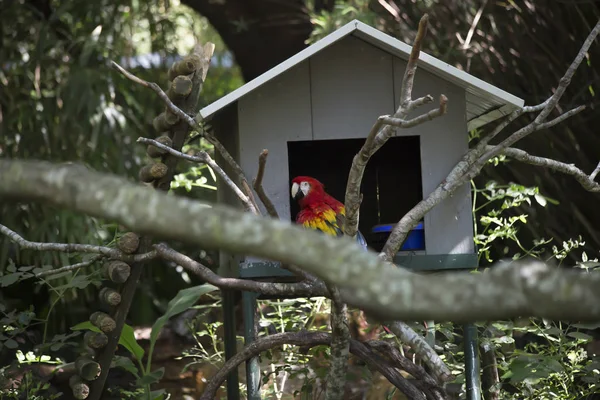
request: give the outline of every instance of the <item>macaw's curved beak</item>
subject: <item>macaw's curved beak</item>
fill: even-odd
[[[298,201],[304,197],[304,194],[297,183],[293,183],[291,190],[291,194],[292,198],[296,201]]]

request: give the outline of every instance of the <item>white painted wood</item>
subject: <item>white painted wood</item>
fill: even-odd
[[[304,62],[290,69],[286,73],[276,77],[239,100],[238,104],[240,164],[250,181],[257,175],[259,153],[265,148],[269,150],[266,172],[264,179],[264,188],[269,195],[282,219],[290,221],[289,188],[287,140],[312,140],[312,126],[309,69],[309,62]]]
[[[399,135],[420,135],[421,145],[423,197],[429,195],[447,175],[468,148],[466,129],[466,103],[464,90],[450,82],[423,70],[417,70],[413,90],[413,99],[429,94],[435,98],[435,103],[421,107],[412,113],[409,117],[414,117],[436,107],[440,94],[448,96],[448,110],[446,115],[413,128],[398,131]],[[445,200],[425,216],[425,229],[426,253],[431,255],[469,253],[474,252],[470,188],[465,184],[454,196]],[[399,104],[400,86],[407,62],[395,57],[394,62],[396,108]]]
[[[365,138],[376,119],[381,115],[394,113],[394,106],[392,56],[385,52],[359,39],[349,36],[332,45],[325,51],[314,55],[310,60],[311,90],[314,140]]]

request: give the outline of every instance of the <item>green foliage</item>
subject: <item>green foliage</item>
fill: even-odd
[[[124,325],[119,338],[119,344],[129,351],[138,365],[137,368],[132,361],[124,357],[118,357],[114,359],[112,365],[115,367],[120,367],[136,376],[137,380],[137,385],[143,388],[143,393],[150,396],[152,399],[161,398],[164,393],[163,391],[150,392],[150,385],[159,382],[162,378],[165,372],[164,367],[151,371],[153,353],[155,344],[162,329],[166,323],[170,318],[187,310],[193,306],[198,301],[200,297],[208,293],[218,290],[218,287],[208,284],[192,287],[181,290],[169,303],[166,312],[159,318],[155,322],[152,328],[150,338],[150,344],[145,368],[143,362],[145,352],[135,339],[133,328],[127,324]],[[90,330],[96,332],[101,331],[89,321],[85,321],[72,327],[71,330]]]
[[[491,338],[487,338],[481,343],[485,346],[491,345],[501,350],[498,354],[498,367],[502,381],[513,386],[519,391],[512,395],[505,395],[502,399],[557,399],[574,400],[584,398],[596,392],[600,381],[600,357],[588,355],[584,348],[593,338],[577,329],[590,327],[576,324],[568,325],[544,320],[540,321],[534,319],[523,321],[519,324],[511,322],[496,322],[487,328],[494,332]],[[531,335],[534,339],[521,350],[515,348],[515,338],[526,334]]]
[[[63,393],[53,393],[50,389],[50,383],[42,382],[33,375],[32,371],[26,371],[17,386],[9,389],[0,390],[0,398],[8,400],[20,400],[24,399],[31,400],[55,400],[62,397]],[[0,382],[2,377],[0,371]]]
[[[370,9],[370,0],[336,0],[332,11],[322,10],[318,12],[315,11],[313,2],[309,1],[307,3],[310,18],[313,25],[313,29],[310,36],[306,41],[307,44],[312,44],[338,29],[345,24],[355,19],[359,20],[371,26],[378,26],[378,15]]]
[[[181,290],[169,303],[166,311],[164,315],[157,319],[152,328],[150,339],[150,347],[146,370],[150,370],[153,349],[159,334],[166,322],[172,317],[185,311],[194,305],[202,295],[218,290],[218,288],[209,284],[203,284],[205,285],[196,286]]]

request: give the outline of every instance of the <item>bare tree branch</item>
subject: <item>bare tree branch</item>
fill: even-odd
[[[41,242],[32,242],[25,239],[17,233],[0,224],[0,232],[17,244],[20,248],[38,251],[54,251],[72,253],[96,253],[110,258],[127,262],[132,262],[147,261],[157,257],[156,251],[149,252],[142,254],[134,254],[136,255],[127,254],[117,249],[108,247],[84,244],[45,243]],[[54,274],[48,271],[44,271],[48,275]]]
[[[56,275],[64,272],[77,270],[91,265],[98,261],[99,261],[106,257],[103,255],[98,255],[93,257],[89,260],[74,264],[50,270],[39,272],[33,276],[37,278],[42,278],[48,276]]]
[[[196,155],[191,155],[183,153],[152,139],[141,137],[137,139],[137,143],[149,144],[163,150],[176,157],[192,162],[206,164],[218,174],[236,195],[240,199],[246,210],[258,215],[258,211],[248,197],[242,191],[231,179],[221,167],[204,151],[197,152]]]
[[[383,323],[398,337],[398,339],[402,342],[410,346],[413,351],[421,358],[430,369],[439,383],[448,382],[454,379],[453,375],[444,362],[430,345],[426,342],[425,338],[418,334],[405,323],[400,321],[387,321]]]
[[[350,334],[347,319],[347,306],[342,300],[338,289],[335,285],[327,284],[327,287],[331,296],[331,309],[330,318],[332,330],[331,347],[331,356],[329,370],[326,380],[326,387],[325,400],[343,400],[345,393],[346,378],[348,367],[348,363],[350,352]]]
[[[593,181],[595,181],[596,176],[600,173],[600,161],[594,170],[590,175],[590,179]]]
[[[439,108],[430,111],[412,119],[408,120],[387,116],[379,117],[383,124],[393,126],[397,128],[404,128],[404,129],[413,127],[432,120],[437,117],[444,115],[446,113],[447,105],[447,97],[442,94],[439,101]]]
[[[160,87],[159,85],[153,82],[149,82],[140,78],[129,72],[114,61],[111,60],[112,66],[128,79],[142,86],[150,89],[154,91],[165,104],[167,108],[181,120],[186,122],[191,128],[197,128],[198,126],[195,120],[174,104],[164,91]]]
[[[393,363],[403,370],[409,373],[415,378],[424,382],[431,386],[438,387],[444,383],[455,378],[451,375],[444,381],[438,381],[425,371],[423,367],[414,363],[410,360],[402,355],[397,347],[391,343],[379,340],[372,340],[365,343],[365,344],[381,353],[385,356],[393,360]]]
[[[424,122],[428,121],[445,113],[447,100],[446,96],[440,95],[440,107],[408,121],[404,120],[409,113],[417,107],[432,102],[433,98],[429,95],[415,100],[411,100],[415,73],[423,39],[427,31],[428,17],[426,13],[421,19],[418,30],[407,65],[403,79],[399,106],[395,114],[391,117],[380,117],[373,126],[358,154],[354,158],[349,173],[344,202],[346,218],[343,230],[346,235],[354,237],[358,231],[360,200],[360,188],[365,169],[369,160],[377,150],[383,146],[396,131],[396,126],[387,125],[380,129],[384,121],[391,122],[404,128],[412,127]]]
[[[568,86],[574,73],[584,58],[586,53],[600,31],[600,20],[591,32],[563,77],[559,80],[559,84],[554,94],[543,103],[536,106],[526,107],[522,110],[511,113],[507,119],[501,123],[499,127],[481,141],[475,148],[467,152],[463,158],[433,192],[415,206],[396,224],[379,256],[385,260],[392,260],[411,230],[430,210],[480,173],[481,169],[486,165],[488,160],[498,155],[506,148],[530,134],[541,129],[546,129],[583,110],[583,106],[571,110],[550,121],[545,120],[555,107]],[[536,112],[540,112],[531,123],[513,133],[509,137],[499,144],[494,146],[494,150],[487,151],[487,145],[492,137],[496,135],[509,123],[524,112]]]
[[[500,400],[500,386],[501,386],[494,346],[489,340],[484,340],[486,341],[480,342],[479,349],[481,357],[482,379],[482,388],[484,400]]]
[[[330,345],[331,341],[331,335],[324,332],[315,332],[302,331],[298,332],[281,333],[259,338],[245,347],[244,349],[228,360],[209,382],[199,400],[210,400],[214,399],[216,392],[231,371],[235,370],[244,361],[270,349],[282,346],[285,344],[292,345],[313,347],[319,345]],[[425,400],[425,396],[408,381],[399,374],[387,361],[376,354],[368,347],[361,343],[355,340],[350,340],[350,350],[354,355],[363,360],[372,368],[382,373],[393,384],[410,398],[417,400]]]
[[[572,176],[581,184],[583,188],[591,192],[600,192],[600,184],[594,181],[593,174],[588,175],[573,164],[568,164],[555,160],[531,155],[523,150],[509,147],[504,149],[501,154],[505,155],[516,160],[533,165],[551,169]],[[493,146],[486,146],[492,150]]]
[[[380,320],[429,320],[463,322],[504,319],[519,316],[536,316],[550,319],[592,321],[600,320],[600,274],[553,268],[538,261],[516,262],[509,265],[497,265],[480,274],[446,272],[433,275],[420,275],[391,265],[360,246],[349,237],[332,237],[283,221],[260,217],[222,205],[213,205],[148,190],[144,185],[133,184],[120,177],[65,165],[57,165],[47,162],[0,159],[0,195],[5,199],[35,200],[117,222],[139,233],[197,245],[207,249],[220,249],[229,253],[250,255],[295,265],[325,281],[337,285],[345,303],[362,309]]]
[[[417,34],[414,41],[405,71],[402,82],[400,100],[400,107],[404,110],[412,110],[416,106],[412,102],[412,94],[414,79],[417,67],[417,63],[419,58],[423,40],[427,33],[428,25],[428,14],[424,14],[419,22]]]
[[[253,186],[259,197],[259,198],[265,207],[269,215],[274,218],[279,218],[278,213],[274,205],[264,190],[262,183],[266,166],[267,159],[268,155],[268,150],[264,149],[259,156],[259,165],[257,174],[255,179],[253,182]]]
[[[231,289],[243,291],[249,291],[269,295],[308,297],[315,296],[327,296],[328,292],[322,283],[316,282],[283,283],[254,281],[247,279],[227,278],[219,276],[207,267],[199,263],[185,255],[174,250],[163,243],[154,245],[159,255],[164,259],[171,261],[181,266],[185,269],[209,283],[222,289]]]
[[[479,171],[487,162],[487,161],[501,153],[505,149],[530,134],[537,131],[549,128],[571,117],[584,110],[586,106],[580,106],[569,111],[550,121],[542,123],[536,123],[537,118],[531,123],[520,129],[512,134],[506,139],[499,144],[491,147],[487,152],[483,154],[477,162],[473,165],[472,169]],[[549,101],[546,107],[549,107],[550,102]]]
[[[196,130],[209,142],[213,145],[227,163],[232,167],[239,179],[243,190],[257,211],[258,207],[246,179],[242,169],[228,151],[216,137],[210,133],[205,131],[202,126],[191,117],[173,103],[161,88],[155,83],[146,81],[132,74],[119,65],[115,62],[111,61],[112,65],[123,75],[134,82],[151,89],[156,92],[169,110],[188,125],[191,128]]]

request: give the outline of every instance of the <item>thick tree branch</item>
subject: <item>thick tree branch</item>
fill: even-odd
[[[259,156],[259,165],[257,174],[255,179],[253,182],[253,187],[267,211],[270,216],[274,218],[279,218],[278,213],[274,205],[264,190],[262,183],[266,166],[267,159],[268,155],[268,150],[264,149]]]
[[[157,257],[156,251],[152,251],[142,254],[127,254],[117,249],[101,246],[82,244],[46,243],[40,242],[32,242],[25,239],[17,233],[0,224],[0,232],[17,244],[20,248],[38,251],[54,251],[72,253],[94,253],[114,259],[129,262],[134,262],[147,261]],[[55,274],[56,272],[45,271],[43,276]],[[72,270],[78,268],[70,266]],[[51,271],[59,271],[57,269]]]
[[[227,278],[219,276],[207,267],[199,263],[185,255],[174,250],[163,243],[154,245],[159,255],[164,259],[175,263],[209,283],[222,289],[230,289],[254,292],[268,295],[308,297],[315,296],[327,296],[328,294],[326,289],[322,283],[317,282],[284,283],[255,281],[247,279]]]
[[[246,360],[255,356],[267,350],[283,346],[284,344],[311,347],[319,345],[330,345],[331,341],[331,335],[324,332],[315,332],[302,331],[298,332],[281,333],[259,338],[244,348],[244,349],[228,360],[209,382],[199,400],[210,400],[214,399],[216,392],[231,371],[235,370],[238,366]],[[421,400],[425,400],[425,396],[408,381],[404,378],[384,359],[376,354],[367,346],[355,340],[350,340],[350,352],[367,363],[369,367],[380,372],[393,384],[411,399]]]
[[[530,155],[530,154],[523,150],[514,148],[506,148],[500,153],[509,157],[522,162],[537,166],[551,169],[572,176],[581,184],[583,188],[591,192],[600,192],[600,184],[594,181],[593,173],[588,175],[574,165],[547,158]],[[493,146],[487,146],[488,149],[492,150]]]
[[[246,210],[258,215],[258,211],[248,197],[242,191],[231,179],[221,167],[210,157],[206,151],[200,151],[195,154],[197,155],[191,155],[178,151],[155,140],[141,137],[137,139],[137,143],[148,144],[161,149],[178,158],[197,163],[206,164],[216,172],[236,195],[240,199]]]
[[[140,233],[197,245],[207,249],[219,249],[236,254],[244,254],[293,264],[327,282],[337,284],[344,302],[363,309],[380,320],[430,320],[463,322],[477,320],[497,320],[520,316],[537,316],[551,319],[592,321],[600,320],[600,274],[557,269],[536,261],[498,265],[483,273],[477,274],[451,272],[432,275],[421,275],[393,266],[357,245],[356,241],[346,237],[333,238],[283,221],[260,217],[222,205],[212,205],[148,190],[145,186],[131,183],[120,177],[68,166],[42,162],[1,159],[0,164],[0,196],[6,199],[33,200],[114,221]]]

